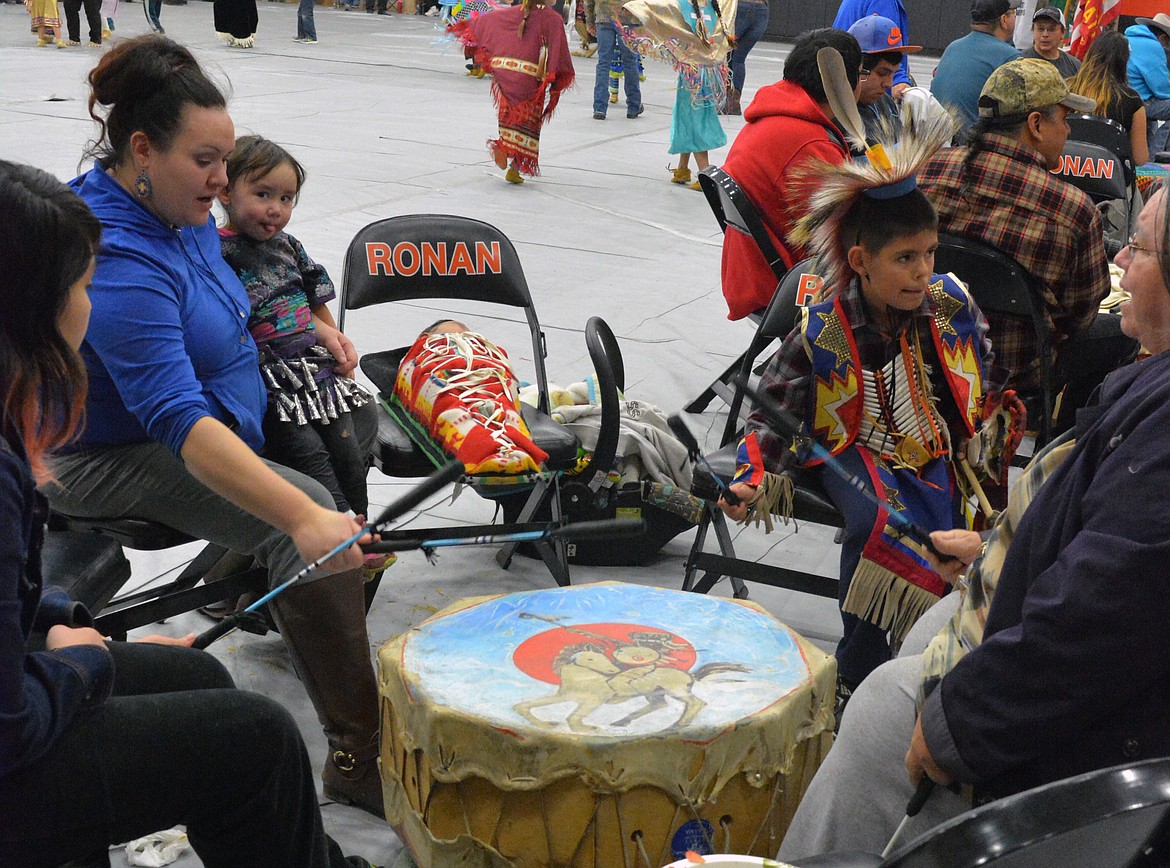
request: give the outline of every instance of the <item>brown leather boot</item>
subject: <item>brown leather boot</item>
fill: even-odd
[[[385,820],[381,779],[377,766],[379,703],[365,620],[362,572],[360,568],[290,588],[273,601],[273,613],[297,671],[320,720],[331,749],[323,770],[323,791],[329,799],[359,807]]]
[[[725,115],[742,115],[742,110],[740,100],[741,92],[733,88],[728,88],[723,113]]]

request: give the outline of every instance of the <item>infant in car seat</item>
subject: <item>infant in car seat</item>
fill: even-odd
[[[512,475],[538,471],[548,455],[533,442],[519,409],[518,382],[505,351],[458,321],[443,319],[431,325],[420,334],[400,364],[395,389],[396,398],[442,447],[445,452],[463,463],[468,474]]]

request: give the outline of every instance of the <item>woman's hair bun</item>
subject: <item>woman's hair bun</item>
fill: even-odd
[[[164,36],[152,34],[126,40],[104,55],[87,77],[92,91],[88,103],[90,114],[99,125],[99,135],[87,152],[107,166],[122,159],[130,137],[135,131],[143,131],[159,147],[166,148],[178,129],[184,107],[189,104],[207,108],[225,108],[226,100],[220,88],[209,79],[189,49]],[[98,106],[106,110],[99,114]]]

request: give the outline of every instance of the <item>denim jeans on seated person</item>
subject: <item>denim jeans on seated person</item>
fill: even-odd
[[[596,26],[598,47],[596,74],[593,101],[593,110],[604,114],[608,106],[609,73],[615,52],[620,54],[624,72],[623,78],[628,112],[637,112],[642,106],[637,56],[627,45],[612,21],[598,21]]]
[[[1152,161],[1157,153],[1166,150],[1168,138],[1170,138],[1170,123],[1170,99],[1152,99],[1144,102],[1147,115],[1147,134],[1150,160]]]

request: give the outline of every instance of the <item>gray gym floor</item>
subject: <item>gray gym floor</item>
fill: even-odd
[[[752,326],[728,321],[719,283],[721,235],[702,194],[669,183],[667,146],[676,75],[662,64],[648,63],[643,116],[630,121],[620,103],[603,123],[591,118],[593,59],[575,58],[579,79],[542,132],[541,176],[517,188],[505,183],[483,146],[496,127],[487,81],[466,77],[461,49],[443,40],[435,18],[409,15],[378,16],[317,7],[318,45],[296,45],[296,5],[262,2],[256,48],[230,49],[214,39],[211,3],[191,0],[186,6],[163,6],[162,24],[230,87],[230,107],[238,132],[257,132],[286,145],[307,168],[308,180],[289,228],[340,284],[343,255],[354,232],[375,219],[405,213],[452,213],[483,219],[498,226],[516,245],[548,340],[549,379],[567,385],[592,373],[582,334],[588,317],[602,315],[618,337],[625,359],[628,395],[674,412],[695,395],[747,345]],[[35,48],[23,5],[0,4],[0,158],[35,164],[67,180],[89,165],[80,157],[95,128],[87,116],[85,77],[99,50]],[[446,550],[434,567],[416,553],[405,553],[385,577],[369,617],[371,652],[431,614],[462,597],[551,587],[552,581],[541,563],[519,557],[505,573],[486,549]],[[532,374],[526,330],[518,319],[464,305],[442,308],[426,302],[355,312],[345,326],[360,352],[408,344],[421,327],[441,315],[455,315],[509,350],[522,378]],[[269,694],[294,711],[315,763],[326,754],[322,732],[278,638],[235,634],[213,647],[241,687]],[[797,535],[784,526],[768,537],[753,529],[739,533],[736,547],[741,556],[772,560],[834,576],[837,556],[830,530],[804,524]],[[751,584],[751,598],[830,652],[841,632],[835,602]],[[385,865],[408,863],[391,828],[356,809],[325,803],[325,824],[346,850]],[[667,545],[654,565],[642,568],[572,568],[574,584],[612,579],[678,589],[693,531]],[[493,506],[468,491],[454,503],[440,497],[407,520],[416,525],[488,522]],[[128,589],[142,587],[188,561],[198,549],[190,546],[159,553],[128,553],[135,569]],[[766,42],[749,56],[745,107],[757,87],[780,78],[787,45]],[[370,472],[371,511],[389,502],[411,485]],[[114,38],[146,32],[142,4],[122,2]],[[178,635],[207,628],[208,620],[192,613],[149,631]],[[708,432],[713,447],[724,420],[717,401],[691,427]],[[935,58],[912,58],[919,81],[929,81]],[[739,117],[722,119],[730,140],[743,124]],[[190,851],[173,864],[188,868],[202,864]],[[127,865],[121,850],[113,851],[112,865]],[[725,148],[710,155],[716,165],[727,153]],[[730,595],[726,580],[713,593]]]

